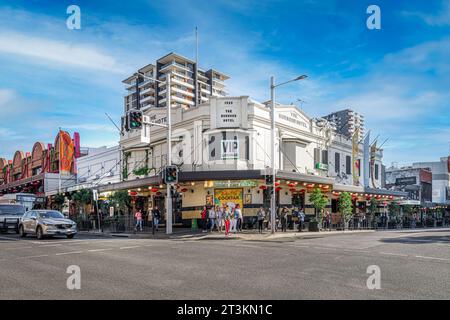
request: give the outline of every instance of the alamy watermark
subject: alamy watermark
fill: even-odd
[[[368,289],[372,290],[377,289],[381,289],[381,270],[379,266],[375,265],[369,265],[367,268],[366,273],[371,275],[367,278],[366,284]]]
[[[381,28],[381,10],[379,6],[377,5],[371,5],[367,7],[366,13],[371,15],[367,18],[366,25],[369,30],[380,30]]]
[[[71,265],[67,267],[66,273],[70,274],[70,275],[67,279],[66,283],[67,289],[72,290],[80,290],[81,288],[81,270],[79,266],[77,265]]]
[[[81,10],[79,6],[75,5],[71,5],[67,7],[66,13],[70,15],[67,19],[66,21],[66,25],[68,29],[72,30],[76,29],[77,30],[81,29]]]

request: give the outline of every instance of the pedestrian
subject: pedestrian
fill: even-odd
[[[202,232],[207,232],[207,223],[208,215],[207,207],[205,206],[203,206],[203,208],[201,212],[202,228],[203,229]]]
[[[305,218],[305,215],[302,208],[299,211],[298,215],[299,219],[298,231],[301,232],[302,232]]]
[[[224,213],[225,231],[225,236],[229,236],[230,231],[230,227],[231,221],[230,222],[231,216],[231,214],[227,207]]]
[[[159,229],[159,222],[161,217],[161,213],[158,207],[159,206],[154,206],[156,207],[152,210],[153,222],[154,225],[157,232]]]
[[[242,209],[241,211],[240,204],[237,204],[235,210],[237,225],[237,231],[242,232],[243,218]]]
[[[281,224],[282,232],[286,232],[287,230],[287,218],[288,210],[286,206],[284,206],[281,211]]]
[[[265,217],[265,212],[263,207],[260,207],[257,212],[258,229],[260,234],[264,233],[263,232],[263,224]]]
[[[237,223],[236,210],[234,206],[231,210],[230,219],[230,232],[235,233],[236,233],[236,227]]]
[[[209,214],[208,212],[209,217],[209,221],[210,231],[212,232],[216,223],[216,213],[214,205],[213,207],[212,205],[210,209],[209,210]]]
[[[326,227],[325,225],[326,229],[331,230],[331,216],[329,211],[326,211],[325,219]]]
[[[135,214],[136,223],[135,228],[136,232],[139,225],[140,231],[143,231],[142,224],[142,214],[140,210],[138,209]]]
[[[224,208],[219,206],[216,206],[217,219],[218,227],[218,231],[221,232],[222,232],[222,228],[224,227]]]

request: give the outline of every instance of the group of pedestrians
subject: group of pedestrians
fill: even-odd
[[[239,204],[234,205],[236,206],[230,207],[229,205],[217,206],[219,205],[208,207],[204,205],[201,215],[203,232],[207,232],[208,228],[212,233],[215,229],[219,232],[225,232],[225,235],[228,236],[232,233],[242,232],[243,224],[243,215],[242,210]]]
[[[151,214],[149,217],[149,221],[151,218],[154,227],[157,232],[159,229],[159,224],[161,217],[161,212],[157,206],[155,206],[155,208],[151,210]],[[136,232],[138,229],[143,232],[143,215],[140,209],[137,209],[134,216],[136,221],[135,228]]]
[[[286,232],[288,223],[288,216],[291,215],[297,222],[297,226],[299,233],[303,230],[305,219],[305,215],[304,211],[300,208],[293,207],[292,212],[285,206],[283,206],[275,217],[275,229],[277,232],[279,225],[282,232]],[[271,225],[271,212],[269,209],[267,213],[263,207],[260,207],[257,212],[257,220],[258,232],[262,234],[265,227],[269,229]]]

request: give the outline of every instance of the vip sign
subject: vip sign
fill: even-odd
[[[237,140],[222,140],[221,143],[221,159],[239,159],[239,141]]]

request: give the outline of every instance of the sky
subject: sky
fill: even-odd
[[[122,81],[137,69],[170,52],[176,52],[193,59],[195,55],[195,26],[199,31],[199,63],[203,69],[213,67],[232,77],[227,84],[230,95],[248,95],[261,102],[269,99],[269,79],[272,74],[278,83],[306,73],[309,79],[277,88],[277,102],[298,104],[310,117],[323,116],[333,111],[350,108],[364,115],[366,130],[370,129],[373,138],[379,135],[379,142],[389,139],[383,147],[385,164],[405,165],[420,161],[436,161],[450,153],[450,1],[320,0],[265,1],[261,0],[216,0],[212,1],[190,0],[68,1],[0,0],[0,157],[12,158],[16,150],[30,151],[34,142],[53,143],[59,127],[70,132],[80,131],[82,145],[92,147],[117,145],[119,138],[117,130],[105,116],[105,111],[119,124],[122,113],[124,89]],[[81,8],[81,30],[71,30],[66,27],[67,7],[74,4]],[[370,15],[366,11],[370,4],[379,5],[381,12],[381,30],[369,30],[365,23]]]

